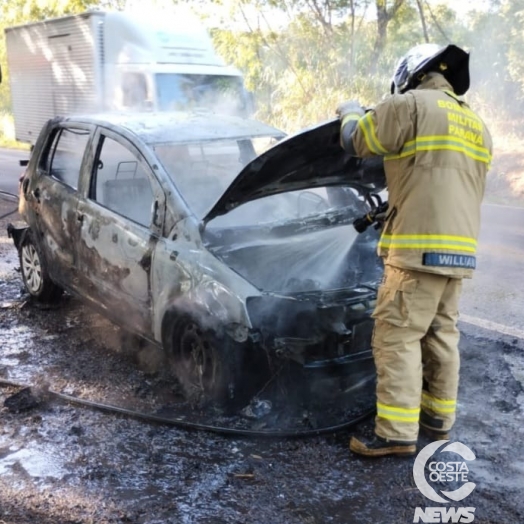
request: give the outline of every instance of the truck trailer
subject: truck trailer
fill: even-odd
[[[226,65],[216,53],[209,35],[201,25],[183,17],[140,18],[123,12],[90,11],[85,13],[16,26],[5,29],[8,64],[16,139],[33,145],[45,121],[56,116],[108,112],[135,111],[204,110],[239,116],[249,116],[253,110],[251,95],[245,90],[241,73],[233,67]]]

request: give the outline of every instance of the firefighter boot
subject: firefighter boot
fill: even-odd
[[[373,457],[378,457],[390,455],[408,456],[416,454],[416,442],[396,441],[382,438],[376,435],[370,438],[360,438],[352,437],[349,446],[351,451],[362,456]]]
[[[450,440],[449,430],[443,430],[443,421],[432,417],[422,409],[420,413],[419,426],[422,433],[423,433],[428,437],[435,441],[440,440]]]

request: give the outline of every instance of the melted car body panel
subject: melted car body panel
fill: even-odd
[[[178,223],[167,239],[160,239],[156,247],[152,279],[152,285],[155,307],[155,339],[161,341],[162,322],[168,312],[175,311],[195,314],[202,323],[215,329],[221,329],[222,324],[239,324],[251,327],[245,304],[246,298],[253,294],[259,294],[258,290],[233,270],[225,265],[203,246],[197,221],[190,217]]]
[[[146,229],[129,221],[125,221],[120,217],[90,202],[81,202],[77,212],[82,218],[79,239],[77,246],[79,275],[78,289],[80,293],[103,308],[109,316],[119,323],[133,330],[137,329],[146,336],[151,336],[152,316],[152,304],[150,288],[151,263],[143,263],[143,259],[150,260],[156,240]]]

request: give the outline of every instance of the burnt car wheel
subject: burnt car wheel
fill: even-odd
[[[219,353],[217,338],[210,333],[205,331],[193,320],[186,319],[180,322],[175,334],[171,351],[173,371],[181,382],[189,399],[195,401],[213,401],[219,403],[226,403],[229,397],[234,397],[234,371],[231,367],[229,355],[225,354],[227,350]]]
[[[50,303],[55,302],[61,297],[63,291],[50,279],[45,261],[38,247],[34,241],[33,234],[31,231],[27,231],[19,247],[19,254],[22,277],[27,291],[32,296],[42,302]]]
[[[241,372],[242,368],[240,361],[240,347],[226,337],[220,338],[210,330],[203,329],[198,322],[185,315],[171,322],[165,332],[165,341],[170,371],[172,375],[178,379],[182,386],[187,399],[191,402],[198,403],[210,402],[227,407],[237,407],[245,400],[244,383]]]

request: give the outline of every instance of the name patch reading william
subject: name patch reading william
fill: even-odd
[[[472,269],[476,269],[476,257],[458,254],[438,253],[423,253],[423,265],[427,266],[456,267]]]

